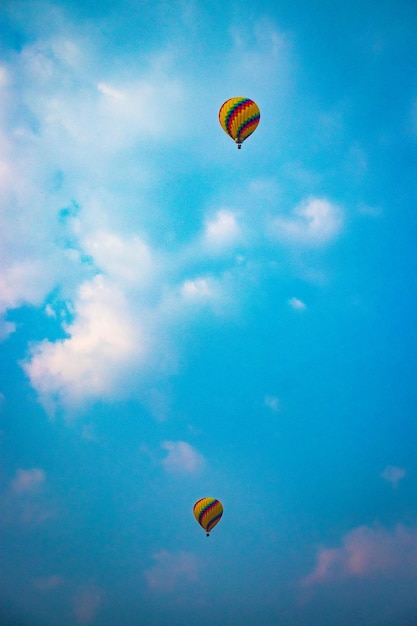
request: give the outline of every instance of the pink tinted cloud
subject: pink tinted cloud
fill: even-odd
[[[48,576],[35,578],[33,582],[35,589],[43,593],[54,591],[60,587],[64,584],[64,579],[61,575],[53,574]]]
[[[84,589],[80,589],[73,598],[73,613],[78,624],[87,624],[94,621],[102,605],[102,594],[97,588],[86,588]]]
[[[57,515],[57,509],[52,505],[51,499],[47,489],[47,481],[45,471],[39,468],[32,468],[30,469],[18,469],[10,483],[9,492],[5,497],[2,520],[9,520],[9,522],[33,525],[41,524]],[[7,509],[7,515],[4,513]]]
[[[45,473],[42,469],[36,468],[26,470],[22,469],[18,469],[14,478],[11,483],[12,491],[17,494],[24,494],[33,493],[38,490],[45,483]]]
[[[391,531],[378,526],[372,527],[362,526],[352,530],[343,537],[341,547],[331,549],[325,547],[319,550],[314,570],[301,581],[303,586],[311,586],[322,583],[326,583],[350,577],[363,577],[375,575],[381,575],[391,577],[399,575],[405,575],[417,577],[417,528],[409,527],[399,524]]]

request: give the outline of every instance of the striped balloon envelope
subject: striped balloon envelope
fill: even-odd
[[[193,510],[195,518],[200,525],[206,531],[207,537],[214,527],[221,519],[223,512],[223,507],[220,501],[211,497],[207,497],[199,500],[195,503]]]
[[[237,143],[239,150],[242,144],[256,129],[260,120],[260,111],[256,103],[251,99],[243,97],[235,97],[226,101],[221,107],[219,111],[219,120],[223,130]]]

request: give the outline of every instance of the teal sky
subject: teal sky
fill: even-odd
[[[5,0],[0,9],[0,617],[1,626],[193,626],[220,623],[229,626],[414,626],[417,622],[417,334],[416,330],[417,278],[417,8],[414,2],[217,2],[213,0],[20,2]],[[254,99],[261,110],[260,125],[239,151],[217,122],[219,107],[236,95]],[[191,513],[195,501],[208,495],[223,502],[224,516],[208,540]]]

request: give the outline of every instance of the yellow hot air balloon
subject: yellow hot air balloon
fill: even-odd
[[[220,501],[211,497],[207,497],[199,500],[195,503],[193,510],[195,518],[206,533],[208,537],[210,532],[219,521],[223,513],[223,507]]]
[[[243,97],[235,97],[226,101],[221,107],[219,113],[219,120],[223,129],[237,144],[240,150],[241,144],[255,131],[259,123],[260,117],[260,111],[256,103],[251,99]]]

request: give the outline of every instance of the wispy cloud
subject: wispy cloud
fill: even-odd
[[[275,396],[267,395],[264,398],[264,405],[269,409],[274,412],[279,412],[281,406],[279,398]]]
[[[234,266],[223,271],[204,273],[200,273],[192,277],[186,278],[180,285],[171,302],[172,309],[177,308],[182,319],[190,319],[190,312],[194,313],[200,311],[209,311],[217,319],[221,318],[225,319],[230,318],[238,313],[241,306],[242,292],[240,288],[242,284],[242,276]],[[239,259],[235,261],[239,266]]]
[[[36,468],[26,470],[22,469],[17,470],[16,474],[11,483],[11,488],[14,493],[19,495],[36,493],[44,485],[46,478],[45,473],[42,469]]]
[[[18,469],[15,474],[9,485],[9,490],[3,496],[3,521],[10,524],[21,523],[27,525],[35,525],[42,524],[56,515],[57,511],[51,504],[51,499],[47,489],[47,484],[46,473],[41,468],[32,468],[28,469]]]
[[[166,441],[161,444],[162,448],[168,452],[167,456],[162,462],[165,469],[171,473],[194,473],[201,470],[205,463],[204,457],[192,446],[186,442],[182,441]]]
[[[292,308],[296,310],[301,311],[305,310],[307,308],[305,303],[301,300],[295,297],[293,297],[288,300],[288,305]]]
[[[43,593],[48,593],[54,591],[59,588],[63,586],[64,582],[64,578],[60,575],[56,574],[50,574],[52,575],[41,577],[35,578],[33,582],[34,588]]]
[[[154,280],[157,273],[157,263],[153,256],[153,252],[150,247],[143,239],[136,235],[122,237],[121,235],[103,230],[96,230],[91,233],[81,237],[81,241],[83,253],[91,257],[95,267],[99,271],[115,280],[124,287],[132,287],[143,290]]]
[[[0,341],[2,341],[5,339],[16,330],[16,325],[13,323],[6,320],[0,318]]]
[[[88,42],[59,10],[51,8],[49,18],[54,34],[49,36],[43,31],[38,40],[32,35],[31,42],[9,57],[7,67],[2,67],[0,84],[4,114],[0,121],[0,199],[2,207],[2,273],[0,279],[0,312],[26,304],[40,305],[47,294],[58,285],[76,285],[85,275],[79,261],[69,254],[70,235],[58,218],[59,211],[75,199],[95,220],[94,203],[89,199],[94,198],[99,217],[93,237],[85,237],[85,222],[80,237],[85,252],[99,240],[97,253],[117,251],[117,236],[106,238],[99,230],[109,219],[116,204],[125,203],[125,193],[114,188],[124,177],[131,189],[146,177],[147,165],[141,162],[140,172],[130,172],[131,160],[123,154],[132,146],[153,137],[166,142],[185,126],[181,121],[181,87],[159,68],[155,71],[151,58],[139,81],[136,72],[125,73],[123,84],[114,86],[112,82],[97,81],[97,75],[103,75],[102,62],[96,63],[101,55],[97,33],[91,33]],[[124,250],[128,255],[121,271],[142,269],[144,276],[147,272],[143,265],[146,251],[134,237],[130,249],[124,243]],[[3,325],[3,335],[10,333],[14,328],[10,325]],[[106,196],[102,188],[107,190],[108,207],[99,201]],[[32,26],[34,33],[40,25],[35,18]],[[115,255],[109,254],[114,270]],[[103,255],[97,260],[105,266],[105,259]],[[113,167],[116,159],[120,168]]]
[[[288,57],[289,41],[277,28],[275,23],[266,17],[258,19],[250,28],[234,26],[231,31],[233,36],[234,50],[231,61],[233,68],[232,76],[236,75],[239,79],[239,83],[250,84],[257,77],[256,84],[257,90],[263,85],[263,81],[270,81],[264,86],[271,87],[279,81],[282,87],[287,77],[288,67]]]
[[[80,588],[72,598],[73,609],[73,613],[78,624],[88,624],[94,621],[100,611],[103,601],[103,594],[97,587],[87,587],[85,588]]]
[[[173,593],[186,586],[197,581],[199,577],[199,564],[197,558],[192,554],[184,551],[172,552],[162,550],[153,555],[154,565],[149,569],[145,571],[145,576],[148,586],[152,590],[167,593]]]
[[[401,467],[388,465],[384,469],[381,475],[382,478],[388,482],[395,488],[397,488],[399,481],[403,479],[406,475],[406,470]]]
[[[195,301],[216,299],[216,284],[211,277],[197,277],[199,278],[185,280],[181,287],[181,295],[188,301]]]
[[[233,247],[242,240],[242,232],[236,214],[231,211],[225,210],[221,210],[212,218],[206,221],[203,243],[209,250],[215,253],[219,253],[226,249]]]
[[[323,198],[310,198],[295,208],[289,216],[276,216],[271,222],[271,235],[290,244],[295,244],[317,246],[321,246],[329,243],[339,235],[342,229],[343,223],[343,215],[340,207]]]

